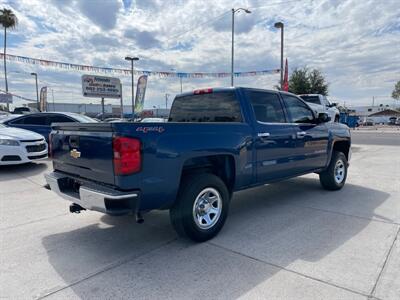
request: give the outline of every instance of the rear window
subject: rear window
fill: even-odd
[[[303,95],[299,97],[301,98],[305,101],[309,103],[317,104],[321,104],[320,100],[318,96],[311,96]]]
[[[239,103],[235,96],[234,92],[219,92],[215,93],[192,95],[175,98],[171,110],[169,118],[169,122],[242,122],[242,117]]]

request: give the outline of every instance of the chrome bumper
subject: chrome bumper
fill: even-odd
[[[106,188],[100,185],[91,184],[91,186],[80,185],[77,191],[71,188],[68,183],[74,179],[57,172],[44,175],[51,190],[63,198],[77,204],[86,209],[92,210],[114,215],[132,213],[136,213],[138,209],[140,196],[139,192],[133,192],[125,193]]]

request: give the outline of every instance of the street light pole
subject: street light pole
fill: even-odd
[[[232,8],[232,24],[231,43],[231,86],[234,86],[234,33],[235,17],[235,13],[240,11],[244,11],[246,13],[251,13],[251,11],[247,9],[243,8],[240,8],[236,9]]]
[[[38,84],[37,73],[31,73],[32,76],[35,76],[36,91],[37,101],[37,108],[40,112],[39,96],[38,88]]]
[[[176,71],[176,69],[172,68],[171,71],[177,72],[176,73],[180,80],[180,93],[184,92],[183,91],[182,78],[181,74]]]
[[[132,94],[132,119],[134,119],[134,109],[135,105],[134,90],[134,61],[138,61],[140,59],[137,57],[126,56],[124,60],[131,61],[131,76]]]
[[[168,101],[169,95],[167,92],[165,95],[166,107],[167,110],[168,108]]]
[[[280,83],[281,91],[283,88],[283,63],[284,57],[283,59],[284,43],[284,24],[281,22],[276,22],[274,25],[276,29],[281,29],[281,56],[280,61],[281,59],[280,76]]]

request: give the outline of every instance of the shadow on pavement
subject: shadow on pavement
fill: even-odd
[[[341,247],[364,229],[371,221],[375,208],[382,204],[388,197],[387,193],[355,185],[348,184],[344,189],[338,192],[328,192],[321,189],[317,180],[303,177],[276,184],[236,193],[233,200],[230,215],[220,235],[208,243],[196,244],[182,240],[171,243],[176,237],[169,223],[167,212],[156,212],[146,215],[145,219],[153,218],[157,226],[146,224],[141,226],[135,225],[132,217],[101,217],[101,222],[75,230],[47,236],[41,240],[47,252],[49,262],[62,279],[66,285],[71,285],[72,293],[81,298],[184,298],[236,298],[247,293],[282,269],[270,265],[261,263],[238,254],[243,253],[285,268],[301,260],[318,278],[320,271],[317,262]],[[325,208],[309,209],[318,201],[327,204],[327,209],[337,201],[338,209],[350,208],[356,199],[357,205],[363,203],[361,218],[352,218],[343,214],[334,214],[325,212]],[[108,271],[92,276],[104,268]],[[333,283],[341,279],[329,278]],[[87,277],[92,278],[76,283]],[[236,252],[226,251],[227,248]]]
[[[18,165],[8,165],[0,166],[0,174],[8,174],[8,176],[10,172],[13,173],[23,174],[36,175],[43,173],[48,167],[45,161],[41,162],[33,163],[20,164]]]

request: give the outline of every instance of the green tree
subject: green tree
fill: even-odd
[[[290,76],[289,81],[289,91],[295,94],[304,94],[309,93],[310,89],[310,83],[308,79],[308,69],[306,68],[296,68],[292,73]]]
[[[0,9],[0,23],[4,29],[4,66],[5,82],[6,92],[8,92],[7,70],[6,63],[6,51],[7,43],[6,45],[7,39],[7,29],[13,29],[17,26],[18,22],[18,20],[16,16],[13,11],[9,9],[3,8],[4,9]],[[9,108],[9,104],[7,104],[7,108]]]
[[[394,89],[392,93],[392,98],[397,99],[395,100],[400,100],[400,81],[398,81],[395,85]]]
[[[328,95],[328,85],[323,75],[319,70],[315,69],[310,70],[306,67],[301,68],[296,68],[290,76],[289,81],[289,91],[295,94],[317,94]]]
[[[310,83],[310,88],[311,92],[310,93],[326,95],[328,94],[328,85],[326,82],[324,77],[320,71],[316,69],[314,69],[308,73],[308,79]]]

